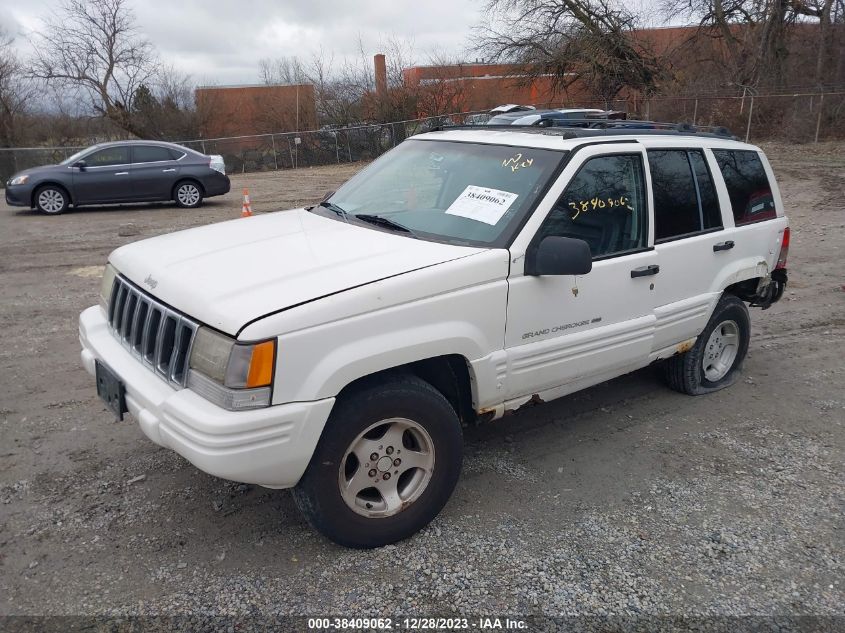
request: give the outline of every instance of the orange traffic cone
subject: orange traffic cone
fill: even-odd
[[[243,194],[242,217],[250,217],[254,214],[252,212],[248,189],[244,187]]]

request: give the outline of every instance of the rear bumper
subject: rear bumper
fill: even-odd
[[[206,197],[210,197],[214,196],[223,195],[229,192],[231,187],[230,180],[228,176],[215,172],[215,174],[206,178],[203,184]]]
[[[275,488],[283,488],[295,486],[307,467],[333,405],[334,399],[284,404],[256,410],[233,412],[222,409],[188,389],[175,389],[156,376],[113,337],[100,307],[94,306],[80,314],[79,329],[82,363],[86,370],[93,376],[95,358],[108,365],[125,385],[127,407],[145,435],[155,443],[174,450],[204,472],[223,478]]]

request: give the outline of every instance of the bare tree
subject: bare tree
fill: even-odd
[[[42,31],[34,36],[33,75],[41,79],[81,89],[87,94],[93,111],[110,120],[122,129],[133,134],[141,131],[135,125],[131,116],[134,96],[139,87],[149,82],[157,68],[156,56],[149,42],[138,34],[127,0],[66,0],[54,17],[45,18]]]
[[[149,84],[141,84],[133,96],[131,118],[134,133],[145,138],[153,138],[171,140],[177,140],[196,137],[199,133],[200,123],[194,96],[194,83],[191,77],[168,65],[162,65],[151,79]]]
[[[650,94],[656,90],[659,82],[668,71],[660,59],[635,40],[632,34],[637,25],[637,16],[620,0],[488,0],[486,8],[488,21],[479,28],[481,39],[477,48],[491,58],[520,63],[530,78],[549,74],[558,89],[566,89],[578,81],[608,101],[626,87]]]
[[[21,126],[17,125],[18,121],[27,111],[29,101],[35,90],[33,82],[27,78],[25,68],[15,53],[12,36],[0,28],[0,146],[9,147],[16,144]]]
[[[306,68],[301,59],[295,56],[290,57],[266,58],[259,60],[259,73],[262,83],[269,85],[290,85],[311,83],[308,77]]]
[[[435,53],[428,57],[428,64],[434,71],[415,88],[419,114],[427,116],[438,116],[462,111],[466,109],[467,93],[467,82],[460,79],[465,75],[464,65],[459,59]]]
[[[701,35],[714,39],[721,45],[714,50],[722,57],[721,61],[726,70],[725,78],[737,85],[750,87],[783,85],[787,76],[787,61],[795,45],[796,35],[794,26],[818,20],[819,28],[815,56],[800,61],[804,68],[802,84],[811,77],[818,86],[823,83],[827,63],[832,61],[834,45],[832,39],[835,31],[831,28],[834,0],[665,0],[664,5],[667,12],[684,14],[699,21]]]

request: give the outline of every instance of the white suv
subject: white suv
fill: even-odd
[[[490,130],[476,128],[438,131],[410,138],[366,168],[317,206],[210,225],[129,244],[112,252],[103,280],[100,304],[80,314],[83,366],[96,377],[98,392],[119,418],[128,410],[151,441],[174,450],[212,475],[274,488],[293,488],[297,504],[314,527],[339,544],[374,548],[410,536],[434,518],[452,494],[462,463],[462,424],[495,419],[524,405],[556,398],[661,360],[670,387],[697,396],[734,383],[750,342],[748,303],[766,308],[784,292],[789,230],[772,170],[760,149],[726,137],[682,131],[536,129]]]

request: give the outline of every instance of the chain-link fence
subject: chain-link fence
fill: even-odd
[[[741,139],[750,141],[779,140],[798,142],[814,142],[845,139],[845,91],[756,95],[748,91],[743,95],[721,96],[660,96],[645,100],[632,98],[603,101],[579,102],[577,107],[597,107],[626,111],[629,117],[649,120],[683,122],[701,125],[724,126]],[[327,127],[319,130],[184,141],[178,143],[207,154],[223,155],[228,173],[238,173],[307,167],[373,159],[409,137],[445,124],[483,124],[489,116],[484,112],[466,112],[390,123],[343,127]],[[0,182],[4,182],[14,173],[30,167],[61,162],[83,147],[46,147],[42,148],[0,148]],[[557,104],[570,107],[574,104]]]

